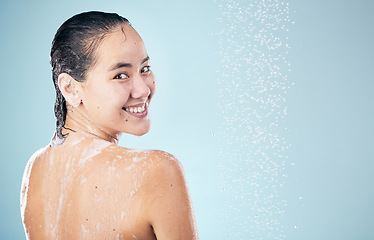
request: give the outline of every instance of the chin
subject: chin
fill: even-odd
[[[140,129],[133,129],[133,131],[129,131],[125,133],[127,133],[135,136],[141,136],[149,132],[150,128],[150,126],[145,127]]]
[[[147,131],[148,132],[137,133],[131,134],[139,137],[147,133],[149,132]]]

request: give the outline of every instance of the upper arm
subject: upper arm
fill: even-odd
[[[192,205],[182,166],[179,161],[169,154],[163,154],[162,158],[156,168],[148,185],[148,191],[147,206],[149,218],[157,239],[161,240],[172,239],[183,239],[194,240],[198,238]]]

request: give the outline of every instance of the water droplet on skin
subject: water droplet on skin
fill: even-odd
[[[101,225],[100,222],[97,222],[96,227],[97,231],[99,231]]]
[[[94,200],[95,202],[99,202],[100,200],[100,198],[95,192],[94,196]]]
[[[123,220],[125,216],[126,216],[128,215],[124,212],[122,212],[121,215],[121,220]]]

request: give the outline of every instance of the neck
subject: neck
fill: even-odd
[[[119,137],[121,136],[121,133],[114,134],[110,134],[102,129],[90,120],[89,119],[86,115],[79,110],[79,107],[77,108],[68,107],[64,129],[63,128],[64,134],[73,132],[76,133],[82,132],[87,133],[93,136],[110,142],[116,144],[118,144]]]

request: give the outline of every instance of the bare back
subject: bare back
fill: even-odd
[[[25,171],[25,180],[29,174],[28,182],[24,180],[23,187],[24,223],[30,239],[156,239],[149,215],[151,205],[149,200],[163,196],[162,192],[156,193],[152,190],[157,184],[157,169],[164,158],[173,158],[172,156],[160,151],[139,151],[126,149],[106,141],[81,134],[71,134],[64,143],[58,146],[48,146],[39,152],[29,161],[30,166]],[[150,197],[154,192],[154,196]]]

